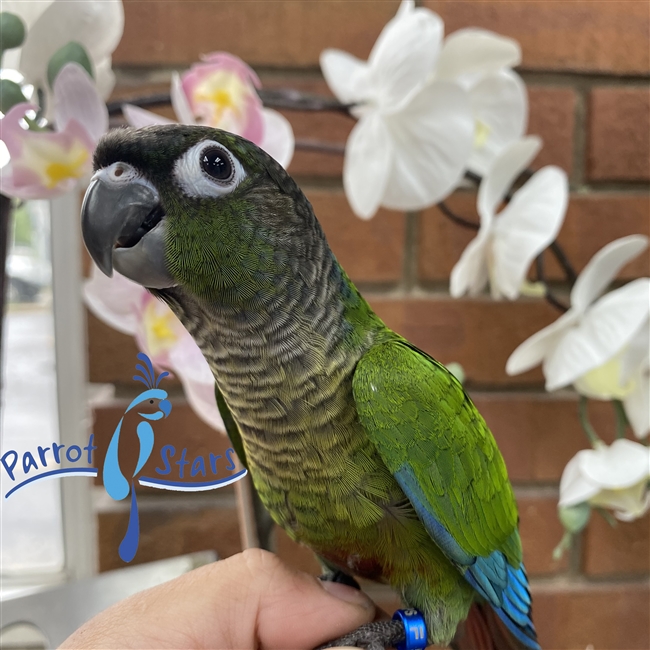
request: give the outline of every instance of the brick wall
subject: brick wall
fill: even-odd
[[[545,394],[539,369],[511,379],[504,372],[505,360],[518,344],[557,316],[546,303],[530,299],[496,304],[486,298],[451,300],[447,292],[449,272],[472,234],[447,222],[436,208],[410,214],[382,211],[369,223],[354,218],[341,190],[342,157],[298,151],[290,169],[310,198],[337,256],[386,323],[444,362],[457,361],[463,365],[472,397],[493,431],[505,457],[518,499],[526,560],[535,598],[535,617],[544,648],[648,648],[650,636],[648,614],[649,518],[612,529],[597,515],[563,561],[553,561],[551,552],[563,533],[555,515],[559,477],[568,459],[586,444],[578,423],[574,393]],[[649,233],[649,17],[646,1],[573,2],[424,1],[444,18],[448,32],[466,26],[480,26],[517,39],[523,47],[522,74],[530,89],[530,132],[541,135],[545,145],[536,164],[558,164],[569,173],[572,193],[569,211],[559,239],[579,270],[604,243],[631,233]],[[167,88],[170,70],[187,68],[201,53],[221,49],[238,54],[255,67],[266,86],[286,86],[327,93],[318,69],[318,56],[323,47],[339,47],[365,58],[384,23],[392,16],[399,2],[340,0],[221,2],[125,2],[126,24],[124,38],[113,58],[119,78],[114,98],[125,98]],[[138,562],[213,547],[224,557],[240,550],[234,492],[229,488],[207,496],[177,497],[146,493],[141,500],[143,538]],[[90,316],[89,321],[90,381],[117,383],[120,401],[96,411],[95,430],[99,437],[109,436],[130,389],[135,344]],[[340,115],[287,112],[297,136],[344,143],[353,122]],[[129,513],[98,497],[101,569],[119,566],[115,548]],[[195,450],[227,444],[195,417],[176,388],[174,420]],[[318,573],[313,556],[276,531],[276,550],[288,563]],[[474,218],[475,195],[460,191],[449,202],[462,214]],[[608,403],[592,405],[594,420],[606,431],[614,422]],[[628,279],[648,274],[648,255],[626,267],[621,276]],[[372,594],[387,611],[397,606],[395,598],[382,587],[368,586]],[[548,260],[551,279],[559,280],[562,274]]]

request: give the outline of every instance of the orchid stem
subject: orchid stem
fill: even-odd
[[[546,301],[559,311],[564,313],[568,311],[568,308],[554,296],[549,287],[545,277],[544,260],[544,250],[536,257],[536,268],[537,280],[543,284],[545,288],[545,293],[544,297]]]
[[[588,401],[586,397],[581,395],[579,401],[579,416],[582,427],[587,437],[594,448],[600,443],[602,442],[589,420],[588,413]]]
[[[260,89],[258,93],[264,105],[269,108],[304,111],[324,111],[340,113],[352,117],[350,111],[354,104],[343,104],[334,98],[330,97],[306,93],[293,89]],[[110,115],[121,114],[123,104],[128,103],[143,108],[157,106],[169,105],[171,102],[170,93],[158,93],[154,94],[113,101],[106,104]]]
[[[628,420],[624,408],[623,403],[619,400],[611,400],[615,411],[616,417],[616,433],[617,439],[621,439],[626,437],[626,431],[628,424]]]
[[[467,220],[454,213],[447,205],[443,200],[437,204],[437,206],[443,214],[445,216],[456,224],[469,229],[476,230],[480,227],[478,223]]]

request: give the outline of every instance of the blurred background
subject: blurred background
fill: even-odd
[[[559,479],[566,462],[585,445],[573,392],[545,393],[540,369],[513,378],[505,375],[505,362],[516,346],[557,316],[543,300],[493,301],[486,297],[451,299],[448,294],[449,272],[474,233],[446,221],[435,207],[417,214],[381,210],[372,221],[362,221],[352,214],[341,187],[342,155],[297,150],[289,169],[312,203],[338,259],[386,324],[444,363],[459,362],[465,371],[468,391],[491,428],[504,455],[519,504],[520,527],[534,599],[534,616],[543,648],[648,649],[650,638],[650,518],[612,528],[598,515],[559,562],[551,554],[564,533],[556,513]],[[572,193],[566,221],[558,239],[578,270],[607,242],[629,234],[650,232],[649,72],[650,10],[647,2],[423,1],[444,19],[446,34],[466,26],[481,27],[518,40],[523,50],[522,76],[528,86],[530,113],[528,132],[540,135],[545,145],[534,166],[557,164],[569,174]],[[125,2],[125,34],[112,59],[118,82],[110,100],[126,100],[168,90],[171,72],[186,70],[201,54],[221,49],[241,57],[257,71],[265,88],[286,87],[330,95],[317,64],[324,47],[339,47],[365,60],[381,28],[395,14],[399,1],[312,0],[215,2]],[[2,441],[5,448],[31,447],[55,439],[47,424],[56,420],[53,350],[51,316],[48,203],[33,203],[16,212],[7,269],[9,307],[5,324],[3,417],[5,432],[28,426],[34,437]],[[140,546],[134,564],[212,548],[223,558],[240,551],[243,545],[234,486],[211,492],[181,495],[165,491],[140,491]],[[93,385],[93,429],[98,447],[106,448],[119,418],[138,390],[132,379],[136,348],[133,339],[112,329],[87,312],[88,379]],[[3,575],[56,572],[64,564],[58,486],[51,482],[42,496],[34,488],[26,501],[16,505],[12,521],[30,520],[3,537]],[[92,508],[95,556],[99,572],[124,566],[116,551],[129,519],[128,505],[110,500],[98,481],[93,489]],[[156,432],[171,440],[181,432],[188,456],[224,452],[230,443],[196,417],[185,401],[179,382],[167,382],[175,413]],[[344,144],[355,122],[340,114],[285,111],[297,138]],[[276,528],[270,546],[290,565],[319,575],[313,555]],[[20,382],[35,382],[29,389],[39,396],[30,421],[11,424],[12,408],[20,401]],[[475,220],[476,193],[458,190],[447,202],[459,214]],[[400,604],[388,588],[366,585],[378,605],[391,612]],[[648,253],[622,269],[621,281],[648,275]],[[610,405],[594,403],[592,420],[614,426]],[[559,283],[564,275],[549,260],[548,277]],[[38,341],[30,333],[30,325],[42,320]],[[37,525],[25,514],[36,509],[43,514]],[[87,275],[91,264],[84,251],[83,270]],[[171,108],[154,110],[173,118]]]

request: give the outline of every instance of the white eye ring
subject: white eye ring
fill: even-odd
[[[189,196],[198,198],[205,197],[220,197],[231,193],[247,175],[241,164],[226,147],[216,141],[204,140],[191,148],[175,163],[174,170],[175,177],[185,194]],[[202,163],[204,153],[210,149],[218,149],[230,163],[231,173],[228,179],[220,180],[213,177],[204,170]]]
[[[141,182],[143,181],[141,173],[128,163],[119,161],[110,165],[95,172],[91,180],[100,178],[105,182],[109,184],[118,186],[123,184],[127,184],[137,180]]]

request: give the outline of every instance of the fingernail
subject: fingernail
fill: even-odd
[[[328,593],[337,598],[352,604],[361,605],[365,607],[374,609],[374,605],[370,599],[361,591],[349,586],[340,583],[329,581],[320,581],[321,584]]]

